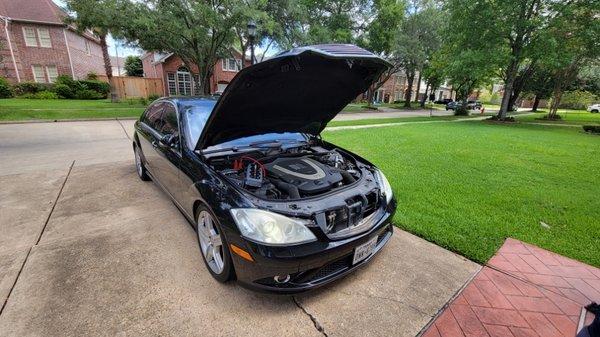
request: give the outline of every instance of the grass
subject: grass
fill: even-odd
[[[600,266],[600,168],[597,161],[600,153],[600,137],[583,133],[580,129],[524,124],[507,125],[477,122],[412,124],[382,128],[324,132],[325,139],[364,156],[382,169],[392,184],[399,205],[394,221],[397,226],[480,263],[485,263],[502,244],[506,237],[513,237],[596,266]],[[549,228],[542,226],[540,222],[548,224]]]
[[[0,121],[25,120],[46,120],[67,119],[92,118],[138,117],[143,111],[145,107],[139,100],[133,100],[116,103],[112,103],[108,100],[43,100],[14,98],[12,99],[0,99]]]
[[[411,122],[430,121],[449,121],[458,119],[471,118],[481,117],[481,115],[475,115],[471,116],[444,116],[422,117],[413,117],[391,118],[382,118],[364,119],[356,120],[332,121],[327,125],[328,127],[347,126],[356,126],[363,125],[382,124]]]
[[[592,125],[596,125],[600,124],[600,113],[591,113],[584,110],[558,110],[559,115],[563,118],[560,120],[555,121],[551,121],[540,119],[548,112],[544,111],[541,111],[535,114],[517,117],[517,120],[523,122],[545,123],[562,124],[569,124],[584,125],[588,124]]]

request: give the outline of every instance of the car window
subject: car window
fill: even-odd
[[[147,109],[142,121],[143,122],[153,129],[159,131],[161,122],[160,120],[163,112],[164,102],[157,102],[152,105]]]
[[[193,105],[190,105],[183,108],[182,113],[186,119],[186,135],[189,147],[193,149],[196,145],[203,129],[215,105],[216,101],[212,100],[203,100],[205,101],[200,101]]]
[[[177,116],[175,107],[169,103],[165,103],[164,106],[163,112],[161,117],[162,121],[162,125],[160,130],[156,130],[163,134],[163,135],[168,134],[177,134],[179,133]]]

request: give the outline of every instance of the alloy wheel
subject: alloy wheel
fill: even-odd
[[[212,216],[209,212],[202,210],[198,216],[198,230],[197,230],[202,253],[208,265],[215,274],[221,274],[224,269],[224,259],[222,241],[221,237],[214,220]]]

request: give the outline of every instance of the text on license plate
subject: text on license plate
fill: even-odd
[[[368,242],[356,247],[355,250],[352,264],[355,264],[365,259],[372,254],[377,242],[377,236],[369,241]]]

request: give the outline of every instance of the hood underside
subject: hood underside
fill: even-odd
[[[268,133],[298,132],[318,135],[325,127],[343,108],[360,94],[365,92],[389,65],[386,61],[363,49],[350,45],[320,45],[294,49],[252,66],[242,69],[226,88],[210,116],[196,146],[197,150],[239,138]]]

